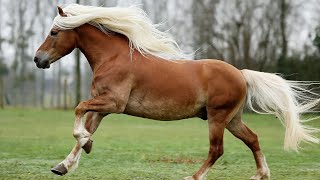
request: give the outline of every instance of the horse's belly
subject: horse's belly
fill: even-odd
[[[124,113],[127,114],[135,116],[153,119],[158,120],[177,120],[192,117],[198,116],[200,111],[202,107],[202,103],[200,102],[191,103],[191,104],[187,103],[183,103],[168,99],[162,99],[164,100],[159,99],[161,100],[155,100],[151,101],[145,100],[146,101],[133,100],[129,101],[125,109]]]

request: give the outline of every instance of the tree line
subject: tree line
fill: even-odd
[[[14,1],[0,0],[0,107],[9,106],[20,106],[50,108],[72,108],[82,99],[90,98],[90,91],[91,71],[83,55],[77,51],[55,63],[49,71],[37,69],[32,60],[36,49],[45,38],[50,29],[52,21],[56,14],[56,5],[74,3],[98,6],[129,6],[134,2],[143,5],[141,6],[155,23],[165,23],[162,30],[168,30],[177,39],[182,49],[193,53],[194,59],[200,59],[207,58],[224,60],[240,69],[247,68],[262,71],[282,73],[287,79],[320,81],[320,63],[319,59],[320,47],[320,26],[319,19],[320,2],[316,1],[288,0],[258,0],[254,1],[248,0],[178,0],[172,1],[160,0],[154,1],[142,0],[138,1],[126,0],[95,0],[91,1],[77,0],[52,1],[48,0],[20,0]],[[308,18],[315,19],[310,22]]]

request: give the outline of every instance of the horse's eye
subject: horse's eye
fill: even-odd
[[[50,36],[56,36],[58,33],[58,31],[51,31],[50,34]]]

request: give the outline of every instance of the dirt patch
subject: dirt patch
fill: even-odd
[[[191,159],[187,157],[174,157],[176,158],[170,157],[163,157],[159,159],[150,159],[147,161],[152,162],[162,162],[167,163],[184,164],[194,164],[198,163],[197,164],[202,162],[205,160],[199,159]]]

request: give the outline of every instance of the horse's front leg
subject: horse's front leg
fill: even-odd
[[[73,133],[74,137],[78,140],[76,144],[68,156],[60,163],[55,167],[51,169],[52,172],[59,175],[63,175],[67,173],[71,169],[75,169],[79,161],[81,153],[82,146],[88,154],[91,150],[91,136],[95,131],[100,123],[100,122],[105,115],[109,113],[119,113],[119,107],[123,106],[117,106],[115,99],[105,95],[106,96],[99,96],[93,99],[79,103],[75,110],[75,121]],[[86,112],[88,112],[87,119],[84,126],[83,122],[82,124],[82,119]]]
[[[74,126],[73,135],[77,140],[81,147],[83,147],[89,140],[91,135],[90,131],[94,132],[96,129],[94,124],[96,123],[100,123],[100,121],[98,122],[93,122],[93,126],[90,130],[91,127],[87,125],[89,127],[86,129],[82,121],[82,119],[86,112],[96,112],[99,114],[94,114],[91,116],[96,116],[100,119],[103,118],[102,114],[114,113],[118,113],[125,108],[118,108],[121,107],[125,107],[123,106],[119,106],[114,97],[109,95],[104,95],[102,96],[98,96],[93,99],[86,101],[80,102],[78,106],[76,107],[75,112],[75,121]],[[90,122],[89,122],[85,124],[90,124]]]
[[[107,114],[103,114],[96,112],[90,112],[86,114],[88,115],[87,116],[85,124],[85,128],[90,134],[91,135],[89,139],[83,147],[82,145],[82,147],[88,155],[91,151],[92,147],[92,142],[91,137],[98,127],[101,121]]]
[[[77,142],[70,153],[63,161],[53,168],[50,170],[54,173],[59,175],[63,175],[67,173],[70,169],[74,169],[76,168],[80,158],[81,152],[81,147],[79,143]],[[94,112],[89,112],[88,114],[87,112],[87,117],[85,123],[85,128],[91,135],[92,136],[98,127],[102,119],[105,115],[100,113]],[[88,141],[83,147],[86,153],[90,153],[92,146],[92,142],[91,137]]]

